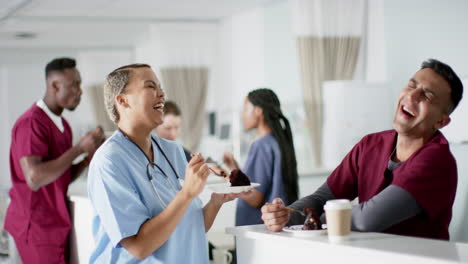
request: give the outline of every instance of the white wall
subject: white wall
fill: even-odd
[[[384,0],[372,0],[368,2],[368,20],[366,40],[366,50],[365,77],[364,79],[371,82],[378,81],[376,82],[388,81],[387,77],[386,62],[386,55],[385,50],[386,44],[384,12]]]
[[[385,36],[386,44],[385,48],[387,64],[388,78],[399,83],[398,91],[405,85],[407,80],[418,70],[422,61],[428,58],[435,58],[447,63],[461,76],[468,76],[468,64],[466,58],[468,58],[468,33],[468,17],[465,13],[468,9],[468,1],[460,0],[448,0],[444,1],[430,0],[415,0],[411,1],[399,0],[388,0],[384,2]]]
[[[159,68],[163,66],[184,66],[197,65],[211,66],[213,62],[213,58],[216,53],[217,47],[217,39],[218,25],[214,22],[182,22],[178,23],[174,22],[172,23],[161,23],[149,24],[141,39],[137,41],[135,47],[136,51],[135,58],[137,61],[151,64],[154,68]]]
[[[259,87],[265,87],[264,42],[264,8],[256,8],[239,13],[222,21],[220,27],[220,51],[223,55],[219,66],[222,78],[219,81],[219,85],[223,90],[215,93],[212,95],[223,95],[215,98],[218,103],[217,109],[221,110],[218,118],[232,124],[231,134],[233,145],[232,151],[237,159],[243,164],[244,155],[241,155],[241,147],[246,143],[242,133],[243,129],[240,120],[240,114],[244,100],[250,90]]]
[[[462,99],[456,109],[451,115],[451,121],[449,125],[445,127],[441,130],[444,135],[450,142],[457,143],[461,143],[468,144],[468,123],[466,119],[468,115],[468,102],[466,93],[468,85],[468,77],[464,78],[466,79],[461,79],[465,90],[465,96],[464,94],[465,99]]]
[[[212,95],[219,95],[222,97],[216,97],[217,107],[241,109],[243,101],[249,91],[255,88],[265,86],[264,43],[264,12],[263,8],[256,8],[238,14],[222,21],[220,27],[220,52],[222,59],[219,66],[221,73],[223,79],[219,80],[219,85],[223,88]],[[220,101],[223,103],[221,107]]]
[[[267,5],[264,9],[264,49],[265,81],[267,86],[275,91],[283,104],[295,103],[296,105],[299,101],[302,106],[302,99],[303,95],[300,80],[300,74],[298,58],[298,54],[296,46],[296,40],[293,32],[291,4],[287,1],[280,1]]]
[[[453,214],[449,229],[452,242],[453,241],[457,241],[461,242],[468,243],[468,175],[468,163],[465,161],[468,157],[468,144],[451,144],[451,150],[454,155],[457,162],[458,172],[458,179],[457,192],[453,208]]]
[[[388,83],[380,82],[350,81],[328,81],[323,83],[324,115],[323,140],[323,147],[322,154],[324,167],[332,169],[338,166],[347,153],[366,135],[380,131],[387,130],[392,128],[393,101],[388,99],[391,97],[391,87]]]
[[[2,146],[0,149],[0,184],[5,187],[9,182],[9,152],[10,132],[10,128],[7,115],[8,111],[8,90],[3,87],[8,87],[8,74],[6,66],[1,64],[0,69],[0,119],[3,123],[0,127],[0,146]]]

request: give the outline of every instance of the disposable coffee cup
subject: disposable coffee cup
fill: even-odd
[[[330,243],[331,242],[340,242],[346,240],[351,231],[351,209],[352,207],[350,201],[346,199],[336,199],[327,201],[324,208],[326,214],[327,230]]]

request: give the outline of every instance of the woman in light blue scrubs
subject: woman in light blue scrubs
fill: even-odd
[[[209,230],[222,204],[235,198],[234,194],[225,195],[213,194],[210,201],[203,207],[201,200],[197,197],[204,188],[209,170],[200,154],[195,155],[188,164],[181,146],[173,142],[151,135],[151,131],[162,123],[165,95],[155,74],[149,65],[142,64],[133,64],[118,68],[108,75],[104,87],[105,105],[110,118],[119,128],[96,152],[90,165],[88,183],[88,194],[94,210],[93,230],[96,246],[89,263],[208,263],[207,242],[205,232]]]

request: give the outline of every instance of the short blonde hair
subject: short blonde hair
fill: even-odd
[[[125,89],[129,82],[131,77],[131,73],[134,69],[146,67],[151,68],[148,64],[130,64],[118,68],[113,71],[107,75],[104,85],[104,101],[106,110],[111,121],[117,124],[120,118],[116,107],[115,100],[116,96],[125,92]]]

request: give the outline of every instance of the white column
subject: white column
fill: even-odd
[[[9,107],[8,100],[8,78],[6,66],[0,64],[0,119],[3,123],[0,127],[0,145],[2,146],[0,149],[0,186],[7,187],[11,186],[10,174],[9,165],[9,153],[10,141],[11,133],[9,123],[9,116],[8,111]]]

